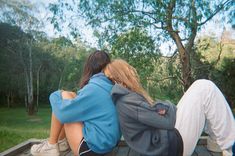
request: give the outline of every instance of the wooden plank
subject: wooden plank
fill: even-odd
[[[198,156],[196,152],[194,151],[192,155],[193,156]]]
[[[42,141],[38,139],[30,139],[17,145],[1,153],[0,154],[2,156],[15,156],[21,154],[25,156],[29,155],[29,151],[31,146],[35,143],[39,143]]]
[[[129,156],[140,156],[140,154],[139,154],[133,150],[131,148],[128,155]]]
[[[201,136],[197,143],[197,145],[207,145],[207,140],[208,136]]]
[[[222,156],[222,152],[210,152],[212,156]]]
[[[116,147],[112,150],[113,151],[105,155],[106,156],[116,156],[117,152],[119,148],[120,147]]]
[[[1,156],[16,156],[14,155],[21,156],[31,156],[30,151],[30,149],[33,144],[41,142],[43,140],[35,139],[30,139],[26,141],[5,151],[2,153],[0,153]],[[140,155],[136,152],[130,149],[125,142],[125,141],[122,140],[114,150],[106,155],[107,156],[138,156]],[[192,156],[222,156],[222,153],[217,153],[208,151],[205,144],[206,144],[205,140],[207,139],[205,138],[201,138]],[[70,151],[65,151],[65,152],[60,155],[62,156],[73,156],[72,152]]]
[[[119,147],[117,152],[116,155],[117,156],[128,156],[130,148],[126,146],[123,146]]]
[[[73,152],[70,150],[66,150],[68,151],[60,152],[60,156],[73,156]]]
[[[212,156],[208,150],[207,150],[205,146],[200,145],[196,147],[195,152],[196,152],[198,156]]]
[[[19,154],[16,155],[18,156],[31,156],[30,151],[31,150],[27,149],[26,150]]]
[[[123,146],[128,146],[126,142],[123,140],[122,140],[118,143],[118,147]]]

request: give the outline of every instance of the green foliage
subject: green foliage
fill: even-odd
[[[234,40],[223,42],[223,40],[216,40],[216,39],[212,37],[205,36],[203,37],[198,39],[196,46],[196,52],[193,56],[192,59],[193,74],[196,80],[197,79],[204,78],[209,79],[215,82],[219,87],[224,94],[226,98],[230,104],[233,108],[235,107],[234,102],[235,104],[235,93],[233,87],[235,84],[235,71],[234,73],[235,65],[234,61],[235,57],[234,52],[235,47],[233,43],[235,41]],[[222,36],[225,37],[227,36]]]
[[[90,25],[95,29],[95,33],[99,38],[101,48],[105,41],[111,44],[119,38],[120,34],[130,31],[134,28],[139,28],[146,31],[156,42],[161,43],[167,41],[173,42],[178,49],[174,49],[180,53],[179,58],[181,61],[181,77],[185,90],[189,87],[192,81],[190,57],[191,53],[193,53],[194,41],[198,31],[200,30],[202,26],[214,17],[218,13],[229,9],[233,1],[232,0],[218,1],[192,1],[188,0],[160,1],[151,0],[147,1],[131,0],[121,1],[105,0],[107,1],[99,0],[82,0],[78,2],[74,1],[69,4],[61,0],[59,0],[57,4],[52,5],[53,17],[53,24],[66,19],[66,11],[73,11],[73,15],[81,16],[87,20],[89,25]],[[69,21],[70,25],[73,25],[74,21]]]
[[[8,23],[12,25],[17,25],[19,26],[26,31],[31,31],[36,30],[42,26],[42,24],[41,22],[35,14],[38,10],[37,6],[35,5],[31,2],[27,0],[20,0],[22,1],[14,0],[0,0],[0,10],[1,8],[0,21],[2,23]]]
[[[117,39],[113,42],[112,46],[111,53],[114,56],[111,58],[121,58],[125,60],[137,69],[138,74],[139,73],[141,81],[142,81],[145,86],[146,86],[147,81],[149,77],[150,78],[154,68],[155,63],[159,56],[160,56],[159,51],[154,43],[153,39],[147,35],[147,33],[137,28],[136,28],[124,33],[117,37]]]
[[[222,91],[224,94],[231,107],[234,108],[235,106],[235,94],[234,90],[235,82],[235,58],[227,58],[225,57],[222,61],[220,69],[213,71],[212,76],[212,78]]]
[[[221,86],[224,84],[234,85],[227,82],[229,80],[233,80],[233,74],[225,76],[221,74],[232,73],[229,67],[234,65],[228,60],[234,57],[234,47],[223,45],[213,38],[207,38],[199,40],[194,47],[194,40],[199,29],[217,13],[223,10],[231,9],[232,0],[218,1],[183,1],[179,0],[173,1],[157,1],[153,0],[145,1],[134,0],[120,1],[103,0],[99,1],[95,0],[85,0],[69,2],[58,0],[58,2],[50,5],[50,9],[54,16],[49,19],[60,32],[66,27],[76,39],[79,31],[76,20],[69,17],[84,17],[95,30],[95,34],[99,40],[99,47],[109,49],[113,58],[122,58],[126,60],[137,69],[144,86],[154,98],[169,99],[176,103],[183,93],[182,86],[182,70],[183,66],[181,56],[189,53],[191,57],[189,63],[193,66],[189,73],[193,76],[194,79],[205,78],[213,79]],[[42,32],[37,31],[41,23],[34,15],[37,10],[35,6],[27,1],[12,1],[0,0],[0,6],[1,10],[0,21],[10,23],[10,24],[0,23],[0,97],[1,105],[6,104],[10,99],[11,106],[23,103],[26,92],[25,73],[24,63],[28,66],[28,51],[29,47],[28,40],[33,41],[31,46],[32,50],[34,88],[36,88],[36,81],[39,74],[39,80],[40,84],[39,89],[40,93],[39,98],[40,102],[47,101],[49,94],[53,91],[59,89],[77,90],[77,83],[80,79],[85,58],[89,53],[89,48],[79,41],[73,42],[65,37],[59,37],[54,39],[50,39]],[[185,53],[176,54],[171,58],[161,57],[158,46],[165,41],[171,41],[176,43],[178,52],[180,43],[186,49]],[[230,99],[234,100],[232,93],[224,87],[221,87],[226,94]],[[221,61],[224,56],[230,58],[226,61]],[[177,44],[174,35],[179,37]],[[225,56],[223,51],[228,52]],[[219,80],[224,80],[220,83],[219,84]],[[33,95],[36,96],[36,90]]]
[[[53,39],[51,41],[41,35],[34,35],[34,41],[32,47],[32,58],[33,66],[32,70],[33,74],[34,97],[36,97],[37,89],[37,79],[39,82],[39,102],[43,102],[48,100],[48,95],[53,91],[60,89],[64,89],[76,91],[78,88],[78,82],[81,76],[82,72],[83,65],[86,57],[89,53],[86,46],[79,42],[80,43],[76,45],[66,38],[64,37]],[[25,99],[26,91],[26,79],[25,70],[29,70],[27,67],[29,58],[28,54],[28,50],[27,39],[33,35],[26,33],[18,27],[3,23],[0,23],[0,61],[1,59],[0,66],[1,71],[0,74],[0,85],[2,86],[0,89],[0,98],[1,104],[8,104],[8,108],[9,107],[16,105],[19,103],[23,104]]]

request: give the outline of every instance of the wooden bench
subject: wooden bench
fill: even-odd
[[[1,153],[0,152],[0,156],[31,156],[30,151],[30,147],[34,144],[38,143],[42,140],[36,139],[30,139],[26,141],[11,148]],[[222,154],[221,153],[211,152],[207,150],[206,145],[207,144],[206,137],[201,137],[194,152],[192,156],[222,156]],[[132,150],[126,145],[125,141],[121,141],[117,147],[110,153],[105,156],[139,156],[136,152]],[[61,152],[61,156],[73,156],[72,152],[69,150],[62,153]]]

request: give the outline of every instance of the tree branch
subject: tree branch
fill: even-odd
[[[166,77],[161,79],[147,78],[146,80],[153,81],[157,83],[170,79],[175,79],[179,81],[182,85],[184,84],[182,78],[181,78],[177,76],[168,76],[170,77]]]
[[[230,5],[228,4],[232,2],[232,0],[228,0],[226,1],[222,4],[218,6],[214,12],[204,21],[198,24],[198,26],[202,26],[203,25],[211,19],[219,12],[227,5]]]
[[[224,44],[222,42],[222,36],[221,39],[218,46],[219,46],[219,50],[218,48],[219,52],[219,54],[216,61],[215,60],[214,66],[217,65],[220,60],[223,49]]]
[[[159,29],[163,29],[167,28],[163,26],[163,22],[164,23],[162,20],[158,20],[158,19],[153,17],[152,15],[155,15],[155,13],[143,11],[144,10],[136,10],[132,9],[134,10],[129,10],[115,11],[122,14],[123,15],[125,15],[131,13],[139,13],[149,17],[151,19],[155,21],[151,23],[152,22],[148,22],[153,25],[154,25],[155,28]],[[155,24],[157,23],[161,23],[161,26],[156,26]]]
[[[190,24],[190,21],[186,18],[175,16],[173,16],[172,19],[180,20],[188,24]]]
[[[160,56],[164,58],[170,59],[174,58],[177,53],[178,53],[178,49],[177,48],[171,56]]]
[[[195,5],[195,1],[193,0],[191,4],[192,12],[192,24],[190,26],[191,34],[189,35],[188,42],[185,47],[186,47],[187,51],[190,52],[191,52],[192,46],[193,48],[195,38],[197,33],[198,24],[197,23],[197,14]]]
[[[161,79],[147,78],[147,80],[157,82],[159,82],[170,79],[176,79],[178,77],[176,76],[168,76],[170,77],[166,77]]]

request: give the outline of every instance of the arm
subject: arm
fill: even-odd
[[[94,103],[93,98],[95,93],[94,92],[94,87],[97,87],[92,84],[90,84],[86,86],[80,91],[79,92],[77,96],[75,96],[72,100],[70,97],[70,99],[66,96],[65,95],[66,92],[62,91],[57,91],[51,94],[49,99],[52,107],[52,110],[55,115],[60,121],[61,123],[74,122],[78,122],[82,121],[87,120],[95,115],[92,114],[94,109]]]
[[[164,102],[158,103],[157,103],[152,107],[147,103],[146,102],[142,102],[137,109],[137,115],[138,121],[145,124],[156,128],[167,129],[173,129],[175,124],[176,118],[176,108],[173,104]],[[165,113],[164,115],[160,114],[159,111],[164,111]]]

